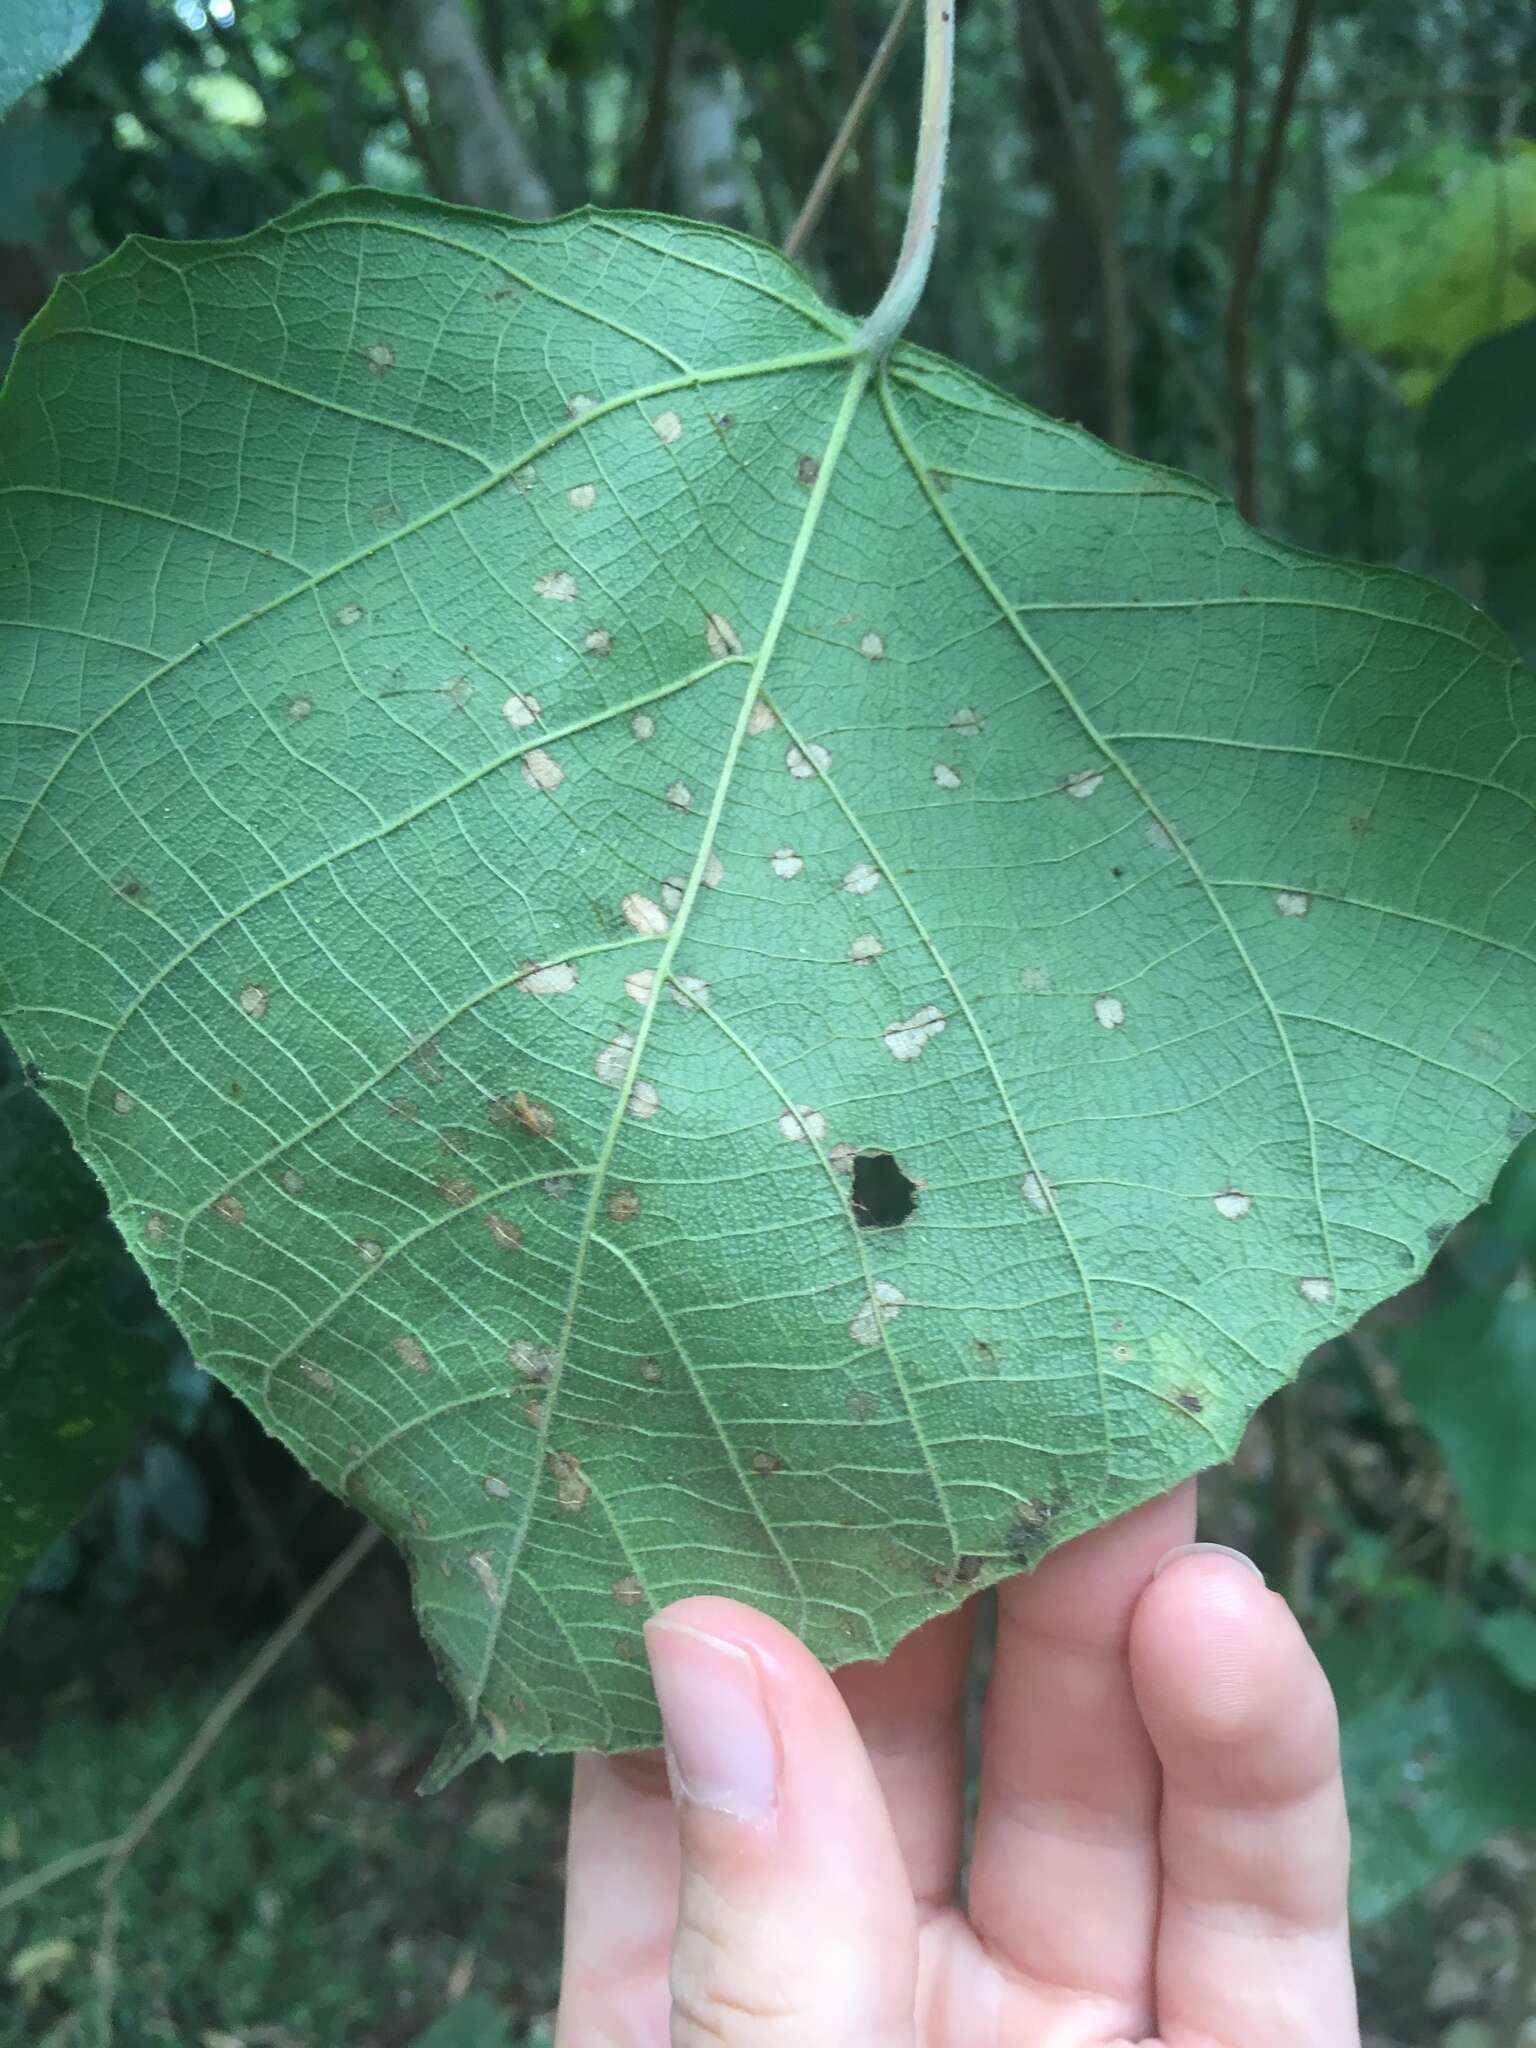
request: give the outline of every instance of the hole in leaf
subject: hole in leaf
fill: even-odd
[[[867,1228],[891,1228],[905,1223],[917,1207],[917,1187],[889,1153],[860,1153],[853,1159],[852,1180],[852,1204],[857,1225]]]

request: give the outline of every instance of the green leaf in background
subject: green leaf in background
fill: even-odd
[[[1536,1141],[1528,1138],[1498,1181],[1487,1216],[1469,1249],[1476,1265],[1422,1316],[1394,1333],[1386,1348],[1396,1367],[1401,1387],[1444,1457],[1475,1540],[1496,1553],[1536,1551],[1536,1347],[1536,1293],[1532,1262],[1536,1255]]]
[[[1348,1638],[1319,1646],[1339,1700],[1345,1781],[1349,1791],[1353,1845],[1351,1900],[1353,1917],[1363,1925],[1398,1906],[1499,1833],[1536,1826],[1536,1702],[1505,1675],[1494,1658],[1462,1642],[1434,1643],[1435,1616],[1416,1617],[1411,1606]],[[1455,1638],[1462,1618],[1447,1608],[1441,1632]]]
[[[12,1314],[0,1316],[0,1615],[9,1606],[39,1558],[73,1523],[129,1453],[162,1394],[167,1366],[181,1342],[168,1320],[156,1310],[109,1224],[92,1224],[64,1256],[46,1270]]]
[[[1483,601],[1530,659],[1536,655],[1536,412],[1529,395],[1536,387],[1536,318],[1472,347],[1436,387],[1424,412],[1422,442],[1429,496],[1441,536],[1455,551],[1481,559],[1484,576]]]
[[[1329,250],[1327,287],[1330,310],[1346,334],[1397,367],[1399,388],[1410,403],[1422,403],[1448,368],[1473,344],[1536,315],[1536,144],[1514,139],[1494,158],[1457,144],[1445,144],[1407,162],[1341,202]]]
[[[511,2033],[506,2019],[488,1999],[472,1993],[455,2004],[416,2040],[413,2048],[513,2048]]]
[[[93,30],[101,10],[101,0],[0,0],[0,116],[6,113],[29,90],[67,63],[81,48]]]
[[[656,1605],[701,1587],[732,1591],[787,1619],[831,1663],[879,1653],[924,1617],[1231,1451],[1252,1408],[1307,1352],[1421,1267],[1432,1235],[1481,1199],[1536,1093],[1536,909],[1526,882],[1536,779],[1536,694],[1492,625],[1428,583],[1303,556],[1255,534],[1204,486],[1127,460],[916,350],[873,379],[846,326],[779,257],[742,237],[645,216],[582,215],[536,226],[349,192],[232,245],[136,244],[60,290],[27,337],[1,407],[10,745],[0,755],[0,1007],[108,1188],[117,1218],[196,1350],[315,1471],[389,1528],[412,1560],[420,1616],[466,1717],[453,1756],[656,1739],[637,1628]]]

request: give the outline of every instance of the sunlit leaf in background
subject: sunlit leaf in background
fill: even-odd
[[[923,1617],[1229,1452],[1253,1406],[1317,1343],[1413,1276],[1444,1229],[1483,1197],[1535,1100],[1534,686],[1491,623],[1432,584],[1305,556],[1253,533],[1205,486],[1127,460],[916,350],[873,379],[847,328],[775,254],[743,238],[646,216],[584,215],[537,227],[350,192],[233,245],[136,244],[60,291],[25,343],[2,408],[8,745],[0,780],[0,1010],[107,1186],[115,1215],[195,1349],[320,1476],[386,1525],[412,1560],[420,1615],[466,1716],[453,1754],[654,1740],[638,1624],[660,1602],[709,1586],[781,1614],[830,1662],[878,1653]]]

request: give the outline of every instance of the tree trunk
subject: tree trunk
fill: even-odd
[[[1079,0],[1018,0],[1017,22],[1024,68],[1023,111],[1034,173],[1050,200],[1034,239],[1034,281],[1042,335],[1042,404],[1122,447],[1130,446],[1129,329],[1123,259],[1120,164],[1126,113],[1099,5]]]
[[[427,84],[432,108],[433,138],[450,197],[464,202],[529,218],[547,218],[556,210],[553,195],[513,125],[463,0],[401,0],[400,12],[411,49]]]
[[[734,76],[719,47],[704,37],[688,35],[681,39],[673,88],[673,109],[669,139],[673,178],[682,211],[695,218],[739,227],[745,224],[746,205],[739,153],[740,96]]]

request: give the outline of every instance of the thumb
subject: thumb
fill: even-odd
[[[695,1598],[666,1609],[646,1627],[647,1650],[663,1718],[682,1854],[681,1893],[671,1968],[672,2048],[826,2048],[827,2042],[857,2042],[861,2048],[913,2048],[916,1964],[915,1913],[904,1866],[873,1770],[841,1697],[825,1670],[789,1632],[748,1607],[717,1598]]]

